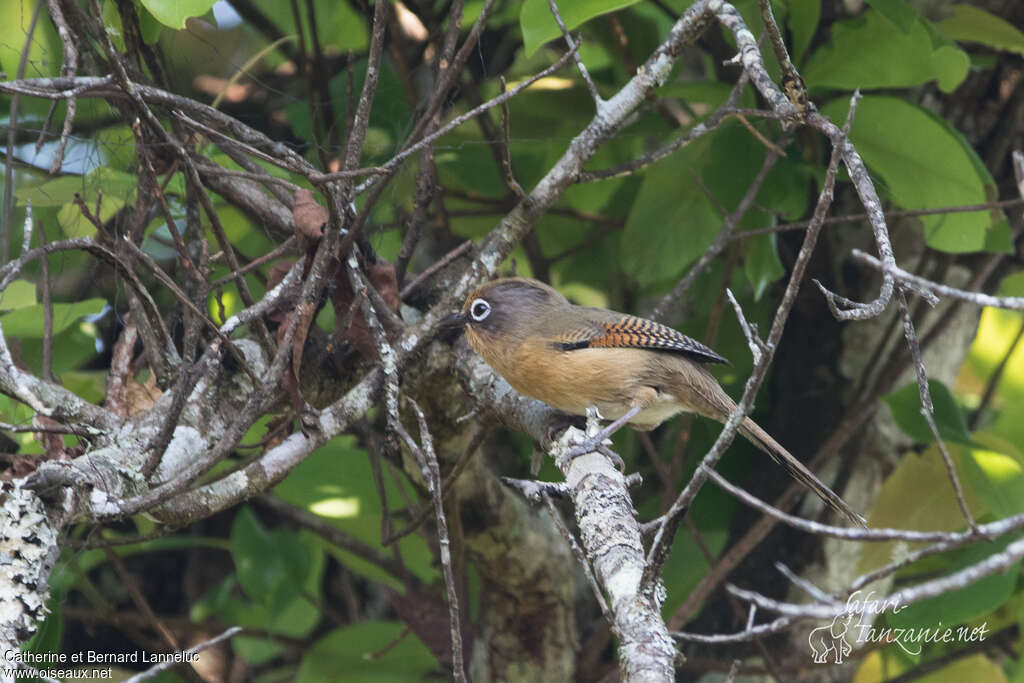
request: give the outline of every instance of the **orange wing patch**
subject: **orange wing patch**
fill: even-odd
[[[602,322],[595,325],[586,338],[581,339],[574,335],[566,335],[565,341],[559,345],[562,350],[568,351],[585,348],[640,348],[681,353],[701,362],[728,363],[726,359],[704,345],[672,328],[650,320],[634,317],[625,317],[615,322]],[[569,341],[569,336],[578,338]]]

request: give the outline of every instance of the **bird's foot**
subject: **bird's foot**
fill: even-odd
[[[619,470],[624,472],[626,466],[620,456],[608,448],[611,442],[609,437],[624,426],[642,410],[642,406],[634,406],[622,416],[604,428],[598,431],[598,421],[601,417],[596,408],[590,407],[587,412],[588,434],[587,438],[571,446],[566,452],[564,456],[568,461],[587,453],[600,452],[613,461]]]

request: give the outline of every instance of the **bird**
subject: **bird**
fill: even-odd
[[[675,329],[652,320],[603,309],[575,305],[553,287],[534,279],[515,277],[492,280],[468,294],[459,313],[450,316],[450,324],[463,326],[470,347],[517,391],[570,415],[585,415],[596,409],[599,418],[613,421],[603,434],[626,424],[638,430],[649,431],[680,412],[689,412],[724,423],[736,405],[706,366],[729,361],[711,349]],[[863,518],[754,421],[747,416],[737,430],[831,507],[859,526],[867,526]]]

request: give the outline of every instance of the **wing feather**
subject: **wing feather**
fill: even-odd
[[[587,348],[639,348],[678,353],[704,363],[729,363],[726,359],[706,346],[670,327],[647,319],[617,314],[599,309],[587,309],[593,312],[593,317],[558,336],[555,344],[560,350],[569,351]]]

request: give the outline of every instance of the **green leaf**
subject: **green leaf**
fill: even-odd
[[[80,195],[92,209],[98,194],[102,193],[105,200],[112,197],[127,202],[132,202],[138,182],[136,176],[107,167],[99,167],[84,176],[65,176],[32,186],[17,188],[15,195],[21,205],[28,201],[32,202],[33,206],[62,206],[73,203],[76,193]]]
[[[997,293],[998,296],[1024,297],[1024,270],[1007,276],[1000,283]]]
[[[917,105],[889,96],[867,96],[859,103],[851,132],[851,138],[871,171],[881,177],[894,201],[906,209],[938,208],[988,202],[987,180],[981,176],[959,133]],[[952,253],[977,251],[984,248],[991,217],[986,211],[921,217],[925,240],[933,248]],[[834,121],[845,121],[849,103],[844,98],[827,103],[821,110]]]
[[[541,45],[562,35],[551,11],[548,0],[524,0],[520,14],[520,24],[522,29],[525,55],[530,57]],[[568,30],[572,30],[587,21],[597,16],[625,8],[635,4],[639,0],[562,0],[558,4],[559,12]]]
[[[1014,52],[1024,55],[1024,32],[1003,19],[988,12],[981,8],[966,4],[953,5],[953,16],[936,24],[938,29],[951,39],[963,42],[976,42],[998,50]]]
[[[140,0],[141,4],[162,24],[175,29],[184,29],[186,20],[191,17],[201,16],[207,13],[215,4],[216,0]]]
[[[301,592],[303,583],[309,573],[311,560],[308,550],[296,534],[288,532],[266,530],[248,507],[242,507],[235,516],[230,537],[232,554],[236,567],[236,574],[243,589],[250,598],[267,604],[272,614],[276,614]]]
[[[36,303],[36,287],[34,283],[24,280],[18,280],[11,282],[0,294],[0,310],[9,310],[21,308],[32,305]]]
[[[674,279],[709,246],[720,228],[721,219],[718,213],[696,181],[696,163],[707,143],[704,137],[664,160],[649,170],[633,204],[621,239],[622,269],[643,285]]]
[[[142,5],[140,4],[138,13],[141,37],[146,45],[153,45],[158,41],[163,29],[163,25]]]
[[[953,626],[981,617],[996,609],[1011,597],[1016,585],[1020,564],[1019,560],[1003,572],[997,572],[959,589],[894,610],[885,612],[887,622],[896,627],[919,629],[928,628],[932,629]],[[945,574],[951,574],[982,561],[994,554],[1002,551],[1019,533],[1001,538],[989,543],[979,543],[952,553]]]
[[[908,32],[919,16],[914,8],[904,0],[867,0],[867,3],[874,9],[884,16],[903,32]]]
[[[4,72],[7,79],[16,79],[22,51],[25,48],[29,25],[37,4],[34,0],[4,0],[0,5],[0,71]],[[54,27],[43,6],[41,16],[37,22],[29,47],[25,74],[26,78],[50,77],[58,75],[62,61],[62,48]]]
[[[966,524],[955,497],[945,465],[936,445],[932,445],[921,454],[910,452],[901,458],[897,466],[885,481],[868,515],[869,528],[898,528],[925,531],[950,531],[962,529]],[[866,544],[857,566],[857,574],[869,572],[903,556],[914,547],[900,541]],[[968,507],[976,519],[985,509],[969,486],[964,492]],[[959,458],[953,455],[961,481],[965,475],[957,462]],[[959,447],[950,443],[950,452],[956,452]]]
[[[991,228],[987,231],[985,240],[984,251],[994,253],[1010,254],[1014,252],[1012,237],[1008,221],[1004,218],[1001,218],[994,222]]]
[[[755,301],[760,299],[766,287],[783,276],[785,271],[778,257],[776,243],[776,234],[766,234],[744,240],[744,272],[753,289]]]
[[[406,625],[396,621],[364,621],[355,625],[334,629],[304,652],[295,683],[398,683],[420,680],[437,666],[437,660],[416,636],[410,633],[402,636]],[[393,647],[384,648],[394,643]]]
[[[1024,469],[1020,460],[1012,455],[991,450],[975,449],[965,449],[962,461],[967,477],[967,482],[986,506],[988,510],[1001,519],[1024,512]]]
[[[789,13],[787,21],[792,39],[792,61],[798,65],[802,60],[811,42],[819,24],[822,4],[819,0],[789,0]]]
[[[917,383],[913,382],[884,397],[897,424],[903,432],[919,443],[930,443],[933,439],[931,431],[921,412],[921,402]],[[940,435],[944,439],[966,444],[971,443],[963,413],[945,384],[938,380],[930,379],[928,383],[934,409],[934,419]]]
[[[42,338],[44,333],[44,309],[42,303],[23,307],[5,314],[1,317],[4,333],[10,337],[21,338]],[[59,334],[83,316],[97,313],[101,311],[106,303],[105,299],[94,298],[74,303],[53,303],[53,335]]]
[[[809,58],[802,74],[809,88],[832,88],[844,90],[911,87],[935,80],[943,92],[953,92],[966,77],[970,63],[968,55],[954,44],[936,40],[923,19],[915,20],[906,32],[876,10],[870,10],[858,18],[832,24],[832,38]]]

